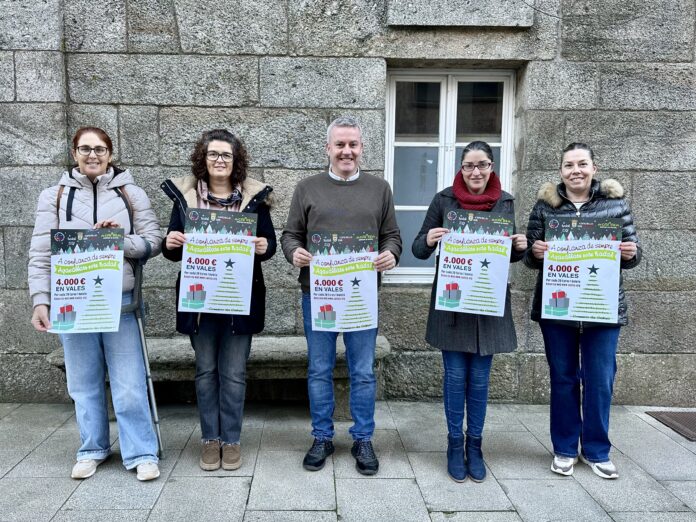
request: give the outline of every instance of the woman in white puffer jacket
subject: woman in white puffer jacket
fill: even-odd
[[[50,229],[61,229],[123,228],[125,233],[124,254],[125,260],[146,258],[160,254],[162,236],[157,219],[146,193],[135,185],[130,171],[118,169],[111,164],[113,148],[112,141],[103,130],[95,127],[83,127],[77,131],[72,141],[72,154],[78,166],[64,174],[58,184],[43,191],[38,200],[36,220],[31,242],[28,271],[30,292],[33,303],[32,325],[39,331],[50,329]],[[61,334],[65,355],[66,374],[69,394],[74,401],[81,440],[81,445],[71,474],[72,478],[83,479],[93,475],[98,465],[111,454],[105,380],[108,369],[112,398],[118,426],[121,455],[126,469],[137,468],[138,480],[150,480],[158,477],[157,441],[150,415],[144,365],[139,333],[134,314],[122,314],[118,332]],[[135,275],[129,261],[124,266],[122,303],[131,303]]]

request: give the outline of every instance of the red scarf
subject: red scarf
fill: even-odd
[[[502,190],[500,182],[495,172],[491,172],[486,188],[482,194],[472,194],[468,189],[465,183],[461,170],[458,170],[455,176],[453,184],[453,192],[461,207],[467,210],[473,210],[490,211],[500,198]]]

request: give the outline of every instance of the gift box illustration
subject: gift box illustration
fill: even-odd
[[[194,285],[189,285],[189,289],[186,293],[186,297],[182,298],[182,306],[187,308],[198,309],[203,308],[205,304],[206,292],[202,284],[192,284]]]
[[[76,318],[76,312],[72,305],[67,305],[59,307],[59,312],[56,319],[53,323],[53,329],[58,330],[68,330],[73,328],[75,324]]]
[[[320,310],[316,317],[314,321],[315,326],[322,328],[334,328],[336,323],[336,313],[333,309],[332,304],[320,305]]]
[[[569,309],[569,305],[570,301],[565,292],[563,291],[552,292],[552,297],[548,300],[548,304],[545,305],[545,312],[547,315],[562,316],[568,315]]]
[[[445,286],[445,290],[443,291],[441,296],[438,297],[438,303],[439,305],[451,308],[455,308],[459,307],[460,302],[461,298],[461,291],[459,287],[458,283],[447,283]]]

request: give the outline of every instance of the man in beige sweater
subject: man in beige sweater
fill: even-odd
[[[381,272],[394,268],[401,253],[402,245],[395,214],[391,189],[385,180],[360,171],[359,166],[363,150],[362,131],[358,122],[353,118],[339,117],[328,127],[326,149],[330,165],[329,172],[313,176],[298,183],[293,195],[286,226],[281,237],[282,250],[288,261],[301,269],[299,279],[303,291],[302,302],[305,334],[308,346],[308,385],[314,442],[303,461],[305,469],[315,471],[321,469],[334,450],[332,442],[334,431],[332,417],[334,409],[333,370],[335,365],[337,332],[312,331],[309,285],[309,267],[312,256],[307,249],[309,232],[334,232],[363,231],[376,233],[379,241],[379,253],[374,262],[376,271]],[[376,384],[373,368],[377,333],[376,329],[343,333],[350,378],[350,408],[354,424],[349,431],[354,441],[351,452],[356,460],[356,468],[361,474],[370,475],[377,473],[379,464],[371,443],[374,427],[374,415]]]

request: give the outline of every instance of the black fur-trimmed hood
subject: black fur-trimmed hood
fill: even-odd
[[[545,202],[554,208],[560,207],[565,196],[565,187],[563,183],[555,184],[551,182],[546,182],[540,188],[537,195],[538,199]],[[602,181],[592,180],[591,190],[592,198],[599,191],[604,198],[611,199],[619,199],[624,197],[625,192],[623,187],[616,179],[607,179]]]

